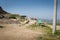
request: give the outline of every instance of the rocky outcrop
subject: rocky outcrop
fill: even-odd
[[[0,16],[1,20],[3,18],[8,18],[10,14],[8,12],[4,11],[2,7],[0,5]]]
[[[9,14],[7,12],[3,10],[1,6],[0,7],[0,14]]]

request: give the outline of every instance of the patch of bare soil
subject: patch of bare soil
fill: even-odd
[[[27,27],[21,26],[18,24],[4,24],[4,26],[3,24],[4,28],[0,28],[0,40],[37,40],[37,37],[41,34],[43,33],[39,32],[36,32],[26,28]]]

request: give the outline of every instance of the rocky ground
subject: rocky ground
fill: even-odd
[[[39,32],[31,30],[27,28],[26,27],[32,24],[32,22],[34,23],[36,21],[31,21],[30,20],[29,24],[24,25],[16,24],[0,24],[0,26],[3,26],[3,28],[0,28],[0,40],[37,40],[37,38],[40,34],[44,34],[41,32]],[[13,23],[13,22],[12,21],[12,23]]]

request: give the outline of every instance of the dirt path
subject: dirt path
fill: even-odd
[[[26,28],[26,27],[21,26],[23,27],[18,26],[20,25],[14,24],[7,24],[9,25],[5,24],[4,26],[6,26],[4,28],[0,28],[0,40],[38,40],[36,38],[41,34],[43,33],[40,32],[36,32]]]

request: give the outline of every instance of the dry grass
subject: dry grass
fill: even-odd
[[[44,35],[39,35],[37,38],[37,40],[60,40],[60,30],[56,31],[56,32],[53,36],[52,31],[52,29],[48,26],[45,27],[36,25],[30,25],[30,27],[26,27],[32,30],[42,32],[43,34]]]
[[[0,40],[37,40],[38,35],[40,35],[40,33],[38,32],[36,32],[26,28],[27,27],[21,26],[20,28],[19,24],[4,24],[3,26],[5,27],[2,29],[0,29]]]
[[[51,32],[51,28],[49,27],[44,27],[36,25],[31,25],[31,23],[28,24],[19,26],[21,25],[19,24],[0,24],[0,26],[3,26],[3,28],[0,28],[0,40],[60,40],[60,36],[56,35],[52,35]],[[30,25],[30,26],[29,27],[29,25]],[[58,32],[58,34],[59,34],[59,33]]]
[[[56,30],[60,30],[60,26],[58,25],[57,24]],[[52,28],[53,28],[53,25],[48,25]]]

